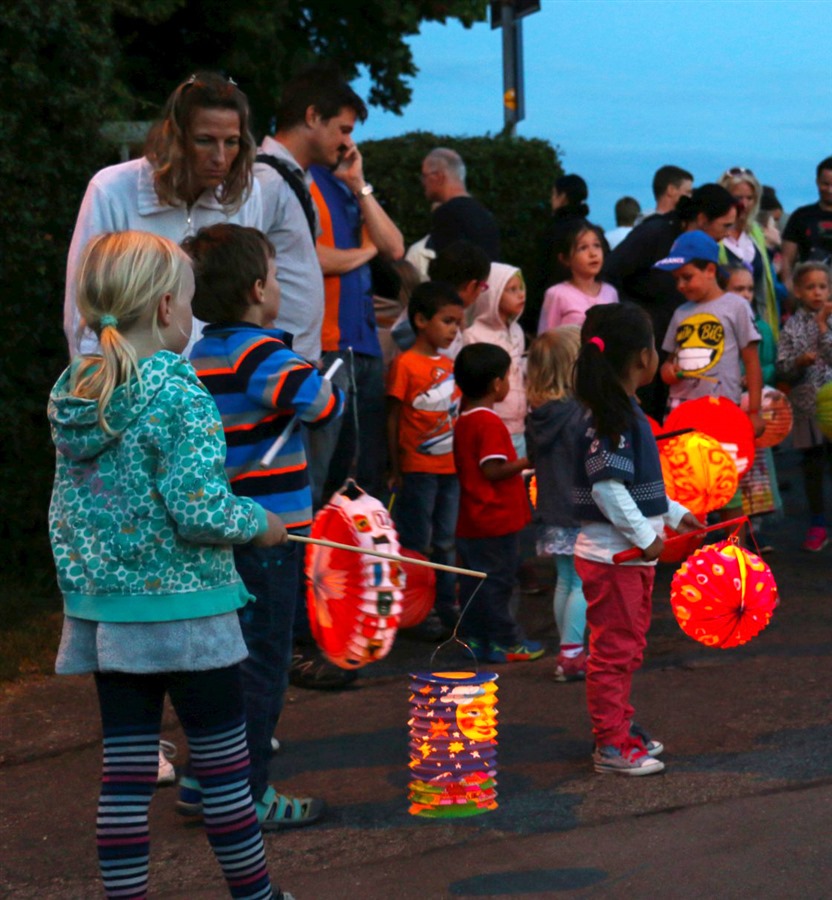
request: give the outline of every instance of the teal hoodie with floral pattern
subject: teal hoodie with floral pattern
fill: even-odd
[[[174,353],[161,351],[139,363],[141,381],[117,388],[105,414],[113,435],[99,426],[97,402],[70,395],[71,366],[60,376],[50,395],[48,414],[57,453],[56,471],[50,510],[50,538],[67,616],[103,622],[161,622],[217,615],[243,606],[250,598],[234,568],[231,544],[245,543],[267,530],[266,512],[255,501],[232,494],[224,469],[226,447],[217,407],[190,364]]]

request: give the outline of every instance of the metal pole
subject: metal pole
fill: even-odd
[[[501,21],[503,56],[504,120],[505,132],[511,137],[515,136],[517,117],[517,92],[516,75],[517,69],[514,6],[511,0],[503,0]]]

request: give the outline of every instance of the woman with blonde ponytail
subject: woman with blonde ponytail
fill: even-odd
[[[272,889],[248,781],[248,756],[239,663],[247,654],[236,611],[250,600],[234,568],[231,545],[252,542],[268,547],[286,541],[284,523],[253,500],[233,495],[224,472],[225,450],[222,427],[215,403],[181,354],[191,335],[194,278],[187,255],[172,241],[145,232],[128,231],[94,237],[81,257],[77,283],[79,309],[99,340],[99,353],[76,358],[52,388],[48,413],[58,457],[50,513],[50,535],[64,606],[64,626],[55,670],[60,674],[94,673],[105,740],[97,832],[101,873],[107,897],[147,895],[149,841],[147,815],[157,776],[159,739],[164,698],[169,695],[190,744],[193,771],[215,787],[202,798],[205,828],[233,896],[266,900],[290,897]]]

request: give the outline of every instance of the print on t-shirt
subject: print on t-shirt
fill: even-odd
[[[432,413],[445,413],[436,419],[431,428],[418,437],[417,451],[426,455],[437,456],[452,452],[453,440],[453,425],[459,411],[459,404],[454,395],[456,391],[455,381],[452,373],[442,366],[436,366],[431,373],[430,387],[414,396],[412,403],[414,409]]]
[[[677,349],[677,362],[680,369],[684,372],[696,375],[705,373],[719,362],[725,348],[725,332],[722,324],[717,317],[709,313],[696,313],[684,319],[677,327],[675,337]]]

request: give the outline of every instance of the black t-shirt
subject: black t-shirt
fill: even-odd
[[[606,259],[602,273],[602,279],[611,283],[618,291],[620,299],[635,302],[644,308],[653,319],[656,341],[660,345],[674,310],[685,299],[677,292],[673,273],[662,270],[654,269],[652,265],[668,255],[675,240],[682,232],[682,226],[674,211],[669,213],[651,215],[634,228],[619,245],[614,248]]]
[[[500,233],[498,225],[492,213],[473,197],[466,195],[453,198],[440,205],[432,214],[431,232],[428,246],[438,253],[457,240],[464,239],[480,247],[488,256],[492,262],[500,260]]]
[[[801,262],[809,260],[830,262],[832,258],[832,211],[821,209],[819,202],[801,207],[794,211],[788,221],[782,238],[795,243],[798,248],[798,260]]]

